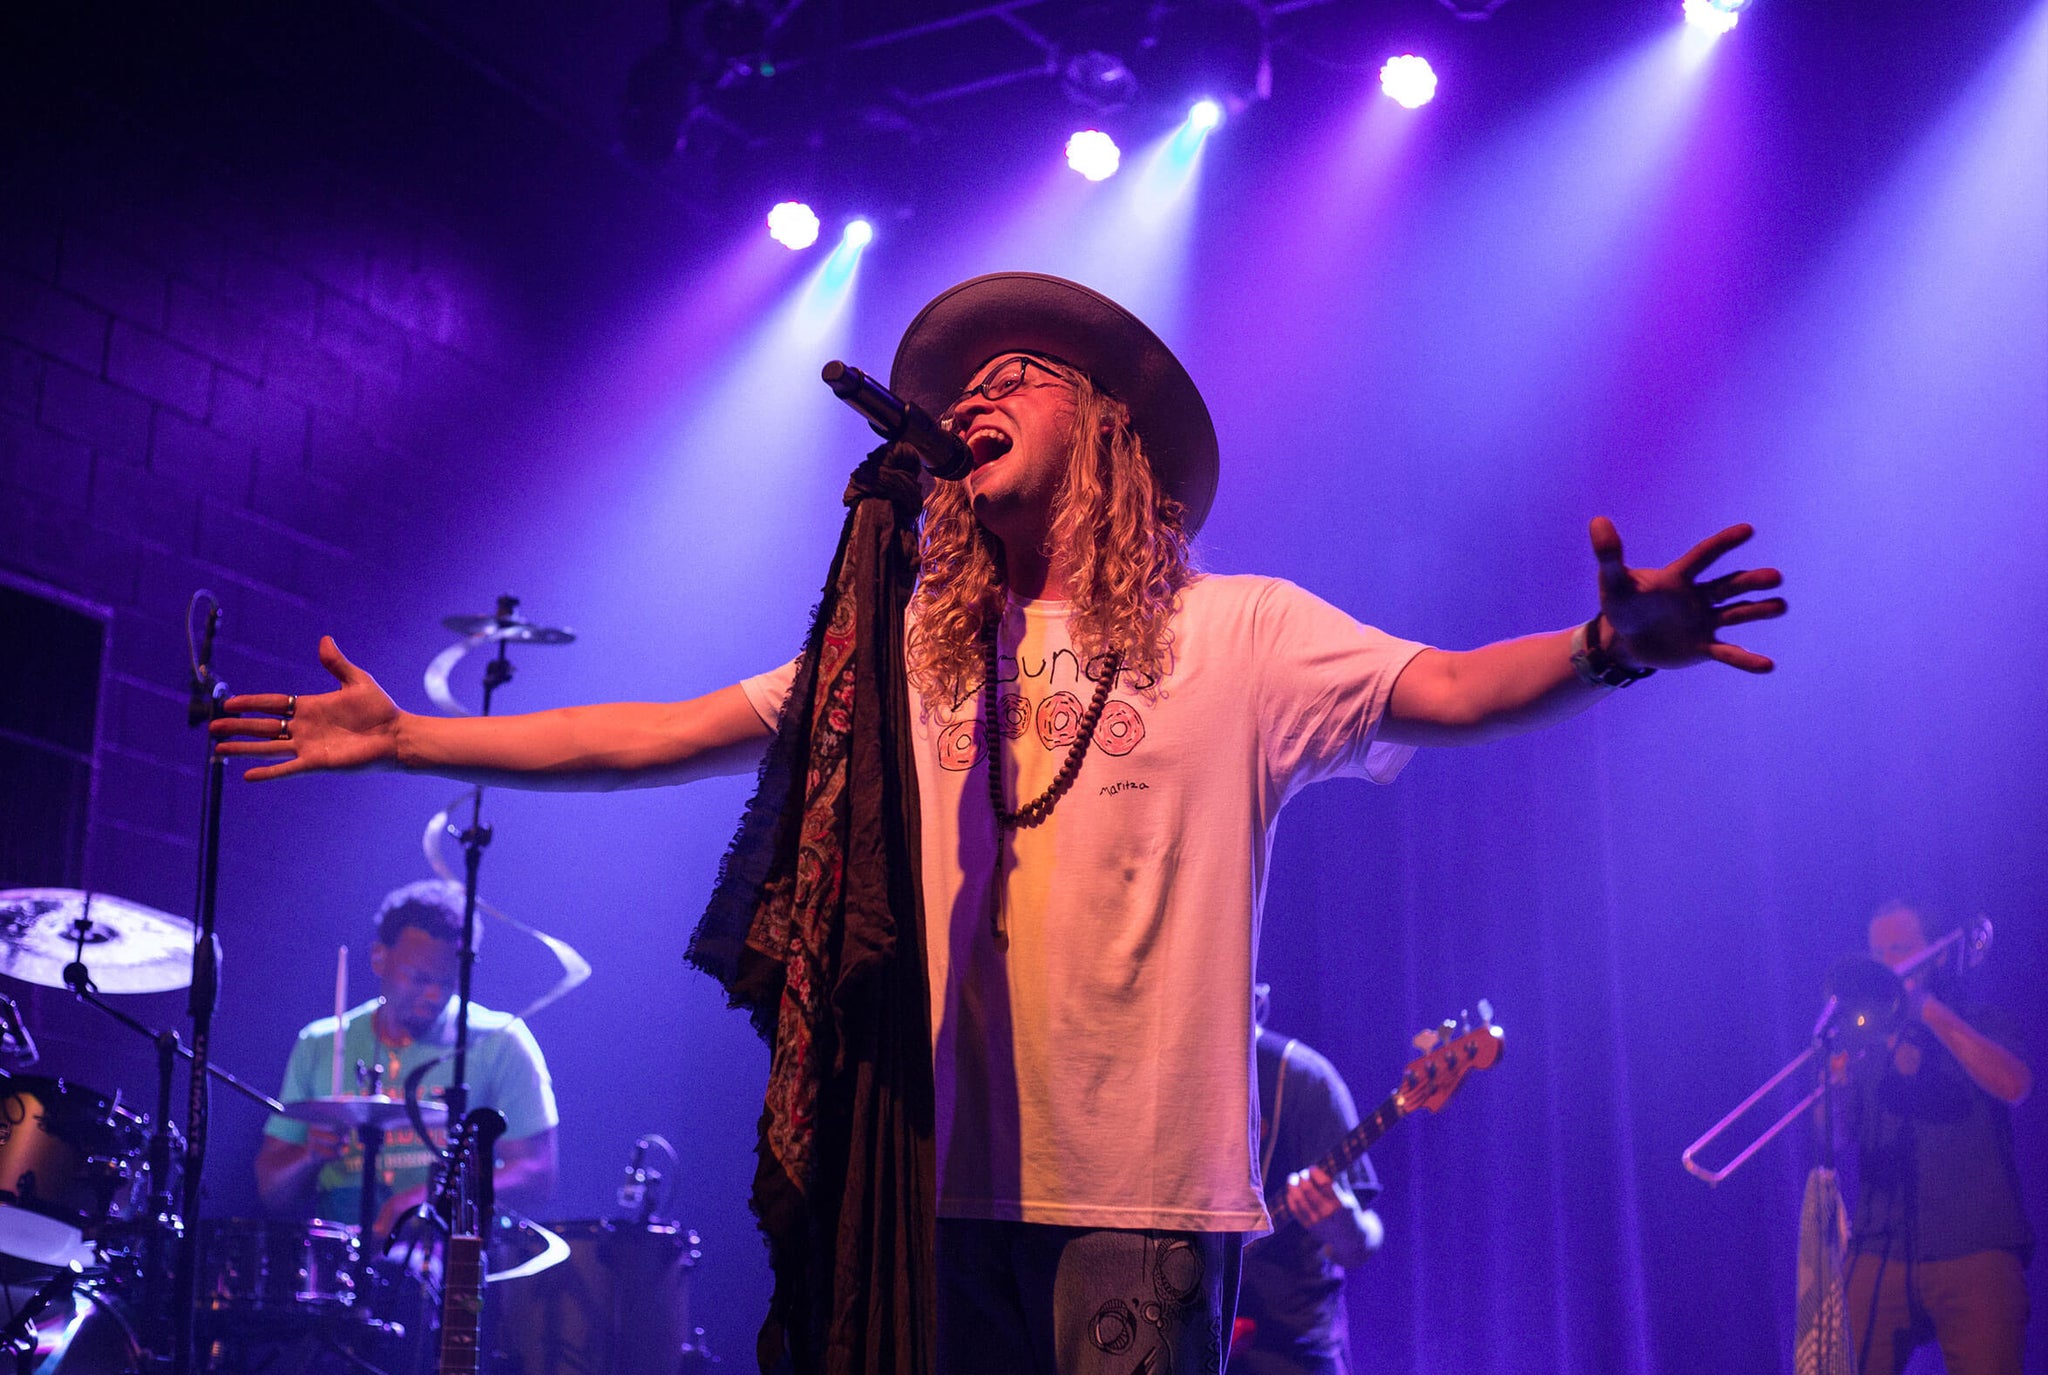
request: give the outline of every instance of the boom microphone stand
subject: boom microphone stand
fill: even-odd
[[[467,1064],[469,1040],[479,874],[483,852],[492,839],[492,830],[481,822],[481,810],[485,789],[480,783],[473,790],[471,823],[458,837],[463,847],[465,875],[462,939],[460,948],[455,1044],[450,1085],[444,1096],[451,1124],[463,1120],[468,1110]],[[489,717],[495,690],[511,681],[514,670],[508,656],[510,636],[498,637],[497,652],[485,668],[480,716]],[[492,629],[501,631],[520,622],[517,612],[519,599],[509,594],[500,594],[492,620]]]

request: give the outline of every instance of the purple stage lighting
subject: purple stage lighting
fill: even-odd
[[[776,204],[768,213],[767,221],[771,238],[794,251],[810,247],[817,241],[820,231],[820,219],[809,206],[800,202],[788,201]]]
[[[874,236],[874,230],[870,222],[864,219],[855,219],[847,224],[843,232],[842,244],[853,249],[860,249],[869,244]]]
[[[1204,132],[1215,129],[1221,122],[1223,114],[1222,106],[1215,100],[1205,98],[1196,102],[1190,109],[1187,119],[1190,128],[1198,132]]]
[[[1380,70],[1380,82],[1383,93],[1406,109],[1416,109],[1432,100],[1437,90],[1438,78],[1426,59],[1409,53],[1389,59]]]
[[[1120,150],[1110,135],[1098,130],[1084,130],[1071,135],[1066,145],[1066,155],[1068,166],[1092,182],[1100,182],[1115,174],[1120,164]]]
[[[1747,7],[1747,0],[1683,0],[1683,15],[1688,25],[1710,36],[1717,37],[1736,27],[1740,11]]]

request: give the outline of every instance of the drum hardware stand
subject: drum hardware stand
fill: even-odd
[[[92,923],[82,915],[70,927],[77,956],[63,969],[64,984],[78,1000],[155,1044],[157,1063],[157,1088],[154,1117],[145,1159],[150,1181],[144,1263],[147,1325],[156,1326],[168,1313],[173,1324],[172,1342],[189,1341],[190,1304],[167,1301],[188,1290],[176,1287],[170,1297],[161,1292],[168,1259],[174,1286],[178,1285],[176,1259],[198,1232],[187,1214],[182,1214],[170,1191],[171,1165],[176,1143],[171,1106],[176,1060],[181,1055],[195,1064],[194,1079],[199,1077],[195,1052],[181,1044],[176,1030],[155,1030],[102,998],[93,984],[83,955]],[[205,1064],[205,1073],[273,1113],[282,1113],[285,1105],[245,1083],[219,1065]],[[163,1253],[167,1242],[174,1248],[171,1257]]]
[[[16,1311],[5,1325],[0,1327],[0,1350],[13,1352],[18,1375],[31,1375],[37,1362],[34,1322],[51,1305],[69,1298],[82,1276],[82,1268],[76,1260],[58,1270]]]
[[[181,1044],[176,1031],[157,1031],[104,999],[93,983],[83,959],[84,944],[91,925],[82,919],[72,926],[80,955],[63,972],[65,986],[81,1001],[158,1046],[159,1070],[157,1136],[164,1138],[161,1147],[153,1136],[151,1148],[152,1157],[161,1148],[167,1159],[172,1145],[169,1122],[171,1066],[178,1055],[197,1064],[196,1051]],[[207,1075],[273,1113],[283,1114],[285,1104],[249,1085],[224,1068],[210,1063],[204,1066]],[[167,1192],[168,1168],[161,1180],[152,1182],[154,1187]]]
[[[20,1009],[11,997],[0,993],[0,1065],[7,1071],[22,1070],[34,1065],[39,1060],[39,1051],[21,1015]]]
[[[357,1131],[363,1153],[361,1184],[359,1191],[359,1239],[363,1256],[367,1257],[378,1209],[377,1193],[379,1160],[385,1136],[384,1127],[373,1122],[367,1121],[358,1126]]]

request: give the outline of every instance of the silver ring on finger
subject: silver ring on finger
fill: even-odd
[[[290,721],[295,715],[297,699],[296,694],[289,694],[282,715],[283,720]]]
[[[288,719],[279,721],[279,733],[275,738],[279,740],[291,740],[292,736],[289,721]]]

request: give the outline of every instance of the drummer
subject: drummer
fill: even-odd
[[[464,890],[458,884],[428,879],[387,894],[378,914],[370,958],[382,995],[343,1013],[341,1085],[333,1084],[335,1018],[323,1018],[303,1028],[290,1055],[280,1096],[286,1102],[328,1095],[368,1092],[356,1079],[356,1065],[381,1067],[380,1091],[397,1097],[417,1066],[446,1055],[424,1078],[421,1092],[450,1084]],[[490,1106],[505,1114],[507,1129],[497,1146],[496,1192],[501,1207],[531,1213],[545,1203],[556,1181],[558,1111],[543,1054],[523,1021],[471,1003],[468,1073],[471,1107]],[[254,1165],[264,1207],[277,1214],[352,1222],[359,1216],[362,1146],[356,1134],[272,1115]],[[395,1220],[424,1200],[435,1151],[407,1124],[388,1128],[378,1163],[382,1204],[375,1223],[379,1235],[388,1235]]]

